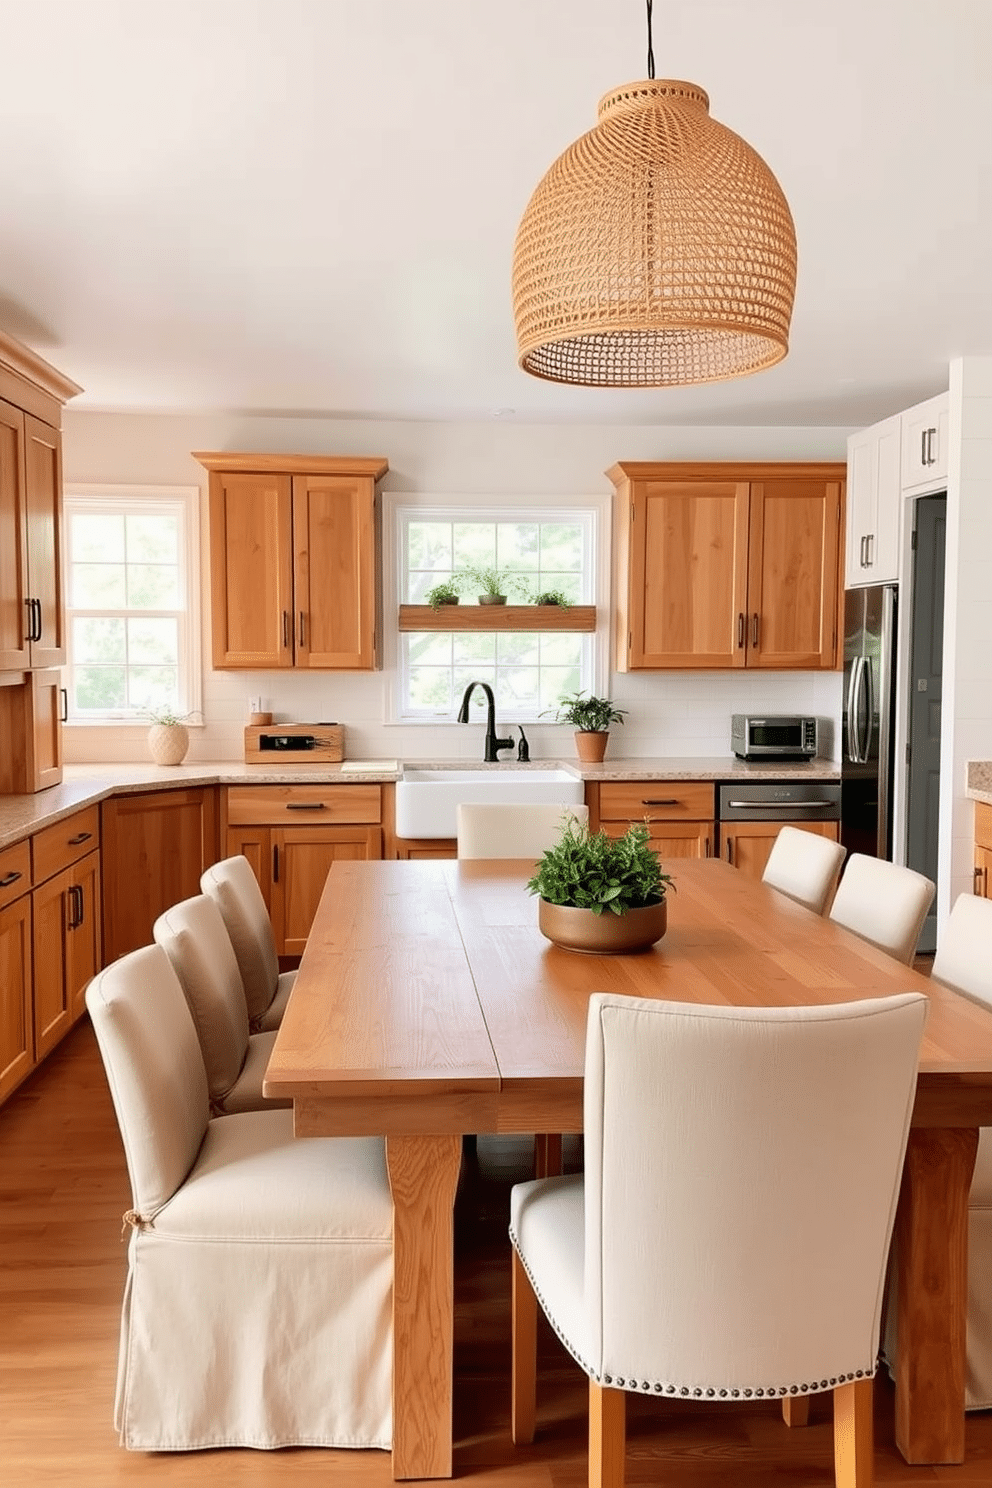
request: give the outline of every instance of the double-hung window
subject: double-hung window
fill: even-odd
[[[542,592],[559,591],[574,605],[595,605],[605,579],[600,570],[601,502],[554,505],[407,505],[398,497],[394,525],[400,603],[422,605],[432,587],[455,575],[461,595],[462,621],[465,607],[477,607],[479,586],[463,576],[474,569],[496,569],[510,578],[509,605],[529,604]],[[598,661],[597,635],[560,629],[503,629],[497,612],[480,610],[480,629],[402,631],[399,636],[397,720],[435,722],[454,720],[466,685],[475,679],[491,684],[501,715],[526,723],[553,709],[563,694],[594,687]]]
[[[198,492],[197,488],[69,487],[65,496],[65,536],[68,650],[68,722],[147,721],[148,710],[169,709],[182,716],[200,709],[200,685],[198,643]]]

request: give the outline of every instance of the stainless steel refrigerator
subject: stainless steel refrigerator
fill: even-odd
[[[847,590],[845,597],[845,654],[843,720],[841,839],[849,851],[892,859],[892,799],[897,589],[894,584]]]

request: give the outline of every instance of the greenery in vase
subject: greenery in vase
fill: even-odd
[[[645,825],[633,824],[622,838],[611,838],[603,831],[593,834],[573,817],[569,819],[558,841],[544,854],[527,886],[530,892],[553,904],[587,909],[598,916],[608,911],[617,915],[664,901],[672,879],[662,871],[659,856],[649,845],[650,835]]]
[[[170,705],[159,705],[142,711],[142,716],[152,724],[169,725],[187,724],[200,716],[197,710],[180,714]]]
[[[467,587],[474,586],[477,593],[508,598],[511,594],[520,597],[527,596],[527,581],[523,575],[493,566],[471,566],[456,575],[456,579]]]
[[[435,610],[446,603],[458,603],[460,591],[460,578],[456,575],[449,579],[445,580],[432,587],[425,596],[425,602]]]
[[[607,732],[613,722],[623,725],[626,711],[615,707],[610,700],[593,696],[585,697],[579,692],[561,698],[555,714],[555,722],[569,724],[576,730],[584,732]]]

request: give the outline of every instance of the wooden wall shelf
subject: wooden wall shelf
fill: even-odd
[[[596,607],[592,605],[574,605],[565,610],[553,605],[520,605],[490,606],[474,604],[442,606],[436,610],[428,605],[404,605],[399,606],[399,631],[404,632],[454,631],[463,632],[514,631],[537,632],[593,632],[596,627]]]

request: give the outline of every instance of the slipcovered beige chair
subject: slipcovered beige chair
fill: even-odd
[[[291,1112],[275,1110],[209,1119],[207,1083],[199,1043],[181,987],[163,949],[150,945],[111,964],[92,981],[85,993],[123,1138],[132,1192],[127,1280],[124,1293],[115,1412],[121,1445],[149,1452],[223,1447],[389,1447],[391,1443],[392,1217],[382,1139],[294,1139]]]
[[[777,836],[762,876],[764,882],[818,914],[823,914],[832,899],[847,850],[839,843],[818,834],[784,825]]]
[[[262,1093],[262,1083],[277,1032],[271,1031],[250,1034],[244,990],[235,954],[218,906],[203,894],[178,903],[159,917],[153,925],[153,938],[167,953],[186,998],[200,1043],[207,1076],[212,1113],[223,1114],[272,1108],[289,1102],[267,1100]]]
[[[584,1085],[585,1174],[520,1183],[512,1189],[510,1233],[513,1249],[512,1431],[515,1442],[532,1441],[534,1431],[536,1297],[562,1342],[590,1378],[590,1483],[623,1484],[625,1391],[710,1401],[781,1397],[834,1390],[837,1480],[849,1488],[870,1482],[872,1398],[885,1270],[913,1102],[926,998],[913,994],[828,1006],[761,1008],[689,1005],[600,993],[589,998]]]
[[[828,917],[904,963],[912,964],[921,928],[935,894],[935,886],[931,880],[909,868],[861,854],[852,854],[848,859],[831,907]]]
[[[464,859],[487,858],[530,858],[536,861],[555,843],[569,817],[583,824],[588,823],[588,808],[582,804],[542,803],[465,803],[457,806],[457,856]]]
[[[992,1127],[980,1130],[979,1146],[969,1199],[966,1409],[992,1409]],[[941,934],[931,973],[932,978],[992,1008],[992,901],[964,893],[956,901]]]
[[[237,959],[248,1009],[249,1027],[252,1032],[275,1030],[279,1027],[296,975],[295,971],[280,973],[274,937],[267,907],[257,880],[246,857],[237,854],[206,869],[200,880],[201,891],[215,902],[220,911]]]

